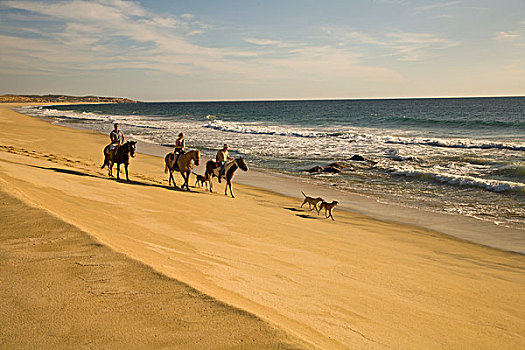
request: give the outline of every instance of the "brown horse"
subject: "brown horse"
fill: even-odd
[[[112,177],[113,176],[112,172],[113,164],[116,163],[117,165],[117,179],[120,179],[119,175],[120,173],[120,164],[124,164],[126,176],[127,181],[129,181],[128,169],[130,157],[134,157],[136,148],[136,141],[129,141],[118,148],[115,153],[113,161],[111,161],[109,155],[110,147],[109,145],[105,147],[103,152],[105,157],[104,162],[100,169],[103,169],[106,165],[108,168],[108,175]]]
[[[239,168],[244,171],[248,171],[248,167],[243,157],[240,157],[225,164],[225,171],[227,183],[225,189],[225,196],[229,187],[232,198],[235,198],[233,194],[232,189],[231,181],[234,175],[235,171]],[[218,176],[220,168],[215,161],[211,160],[206,163],[206,167],[205,176],[210,179],[210,192],[213,192],[213,181],[211,181],[213,176]]]
[[[200,162],[200,150],[192,150],[181,155],[177,162],[177,170],[175,167],[175,163],[174,159],[175,155],[172,153],[168,153],[165,157],[165,173],[170,173],[169,180],[169,185],[173,182],[174,187],[177,187],[172,173],[176,170],[180,172],[184,180],[184,182],[181,188],[182,190],[185,186],[188,191],[189,189],[189,177],[193,168],[192,160],[197,167]]]

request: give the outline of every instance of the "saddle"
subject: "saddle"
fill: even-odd
[[[186,152],[182,151],[178,154],[178,157],[176,153],[172,153],[172,157],[173,165],[173,169],[177,171],[181,171],[180,170],[178,166],[177,162],[180,157],[181,156]]]

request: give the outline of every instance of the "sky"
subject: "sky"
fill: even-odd
[[[146,101],[338,99],[465,96],[525,96],[525,0],[459,0],[455,1],[407,0],[267,0],[210,1],[146,0],[136,1],[106,0],[14,1],[0,0],[0,93],[93,95],[126,97]]]

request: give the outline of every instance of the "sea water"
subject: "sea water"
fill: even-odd
[[[232,156],[244,155],[250,166],[296,177],[323,186],[330,186],[378,199],[383,202],[418,208],[429,211],[453,213],[492,222],[496,224],[525,230],[525,97],[508,97],[504,98],[484,98],[288,101],[218,102],[184,102],[48,106],[44,107],[23,107],[18,110],[30,115],[47,118],[62,125],[88,129],[109,134],[114,122],[118,122],[127,138],[173,147],[179,132],[184,132],[187,147],[201,149],[204,158],[212,158],[224,143],[229,143]],[[318,165],[324,166],[333,162],[344,162],[348,167],[338,174],[325,173],[311,174],[304,171]],[[350,161],[355,154],[363,156],[367,161]]]

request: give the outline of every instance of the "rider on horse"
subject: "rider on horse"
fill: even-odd
[[[184,152],[185,144],[184,135],[181,131],[178,136],[178,139],[176,140],[174,152],[175,158],[174,162],[175,168],[178,168],[177,161],[178,163],[179,158]]]
[[[225,170],[225,165],[227,160],[231,160],[234,158],[229,157],[229,153],[228,150],[229,146],[226,144],[224,144],[222,149],[218,151],[216,157],[216,161],[221,168],[219,174],[218,179],[219,183],[221,182],[221,178],[224,174]]]
[[[119,129],[119,123],[115,123],[114,125],[114,129],[110,134],[110,138],[111,142],[109,146],[110,146],[110,153],[109,155],[112,162],[114,161],[114,157],[118,148],[123,144],[125,139],[123,134]]]

